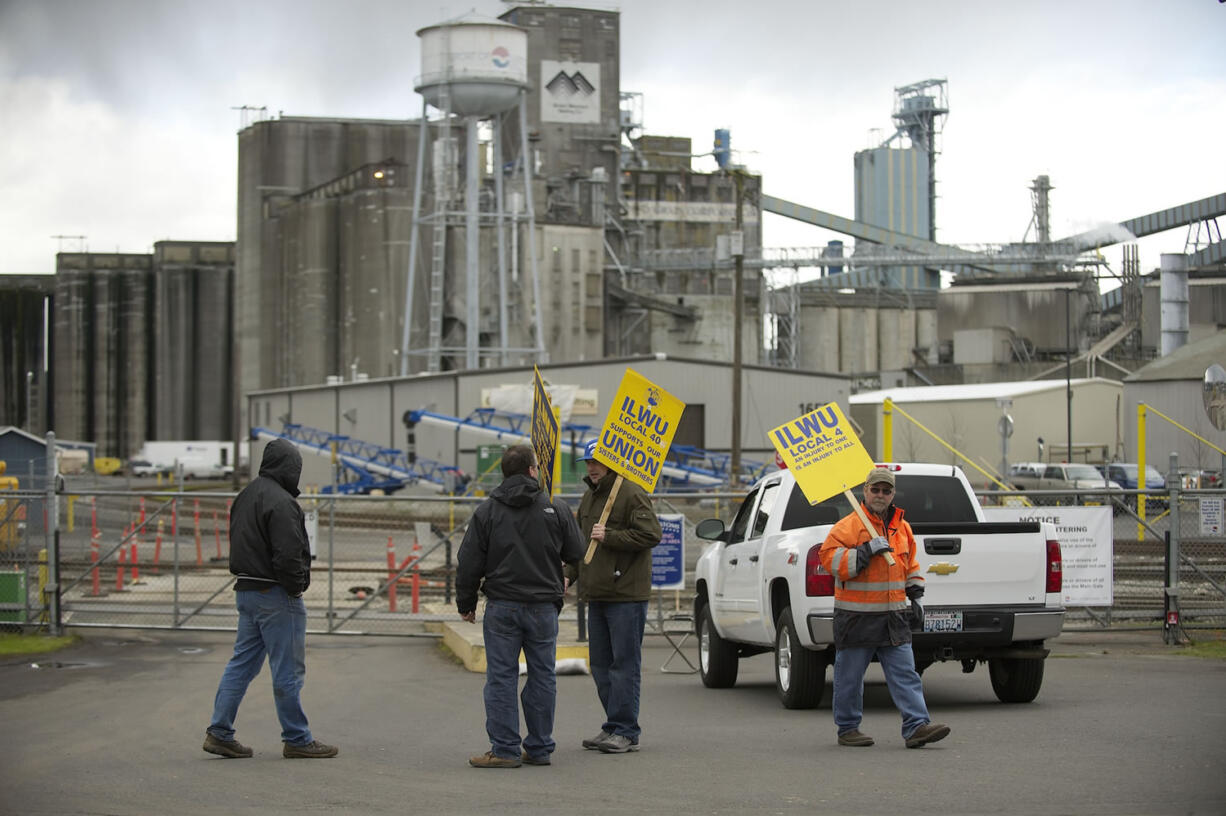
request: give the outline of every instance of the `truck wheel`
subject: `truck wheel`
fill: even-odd
[[[700,612],[698,625],[700,674],[704,685],[709,688],[728,688],[734,686],[737,676],[739,658],[737,648],[734,644],[723,639],[716,630],[711,619],[710,607],[706,604]]]
[[[815,708],[820,704],[825,686],[825,676],[828,659],[825,651],[819,652],[805,648],[798,639],[790,607],[784,609],[777,622],[775,645],[775,674],[777,695],[786,709],[804,709]]]
[[[1044,658],[993,658],[988,661],[989,672],[993,689],[999,700],[1006,703],[1023,703],[1033,701],[1039,693],[1042,683],[1044,671]]]

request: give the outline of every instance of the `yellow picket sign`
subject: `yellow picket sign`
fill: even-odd
[[[538,479],[545,493],[551,497],[560,482],[560,461],[559,450],[560,428],[560,413],[558,408],[553,406],[538,369],[534,365],[534,382],[530,437],[538,464]]]
[[[594,458],[618,474],[597,524],[604,524],[620,490],[624,477],[642,486],[649,494],[654,490],[686,404],[633,370],[627,369],[605,419],[595,452]],[[583,562],[589,563],[594,555],[598,542],[592,538]]]
[[[842,491],[855,510],[870,536],[878,535],[849,487],[861,484],[874,463],[837,404],[831,402],[772,430],[769,434],[772,443],[810,503],[815,505]],[[890,565],[896,563],[887,551],[884,556]]]

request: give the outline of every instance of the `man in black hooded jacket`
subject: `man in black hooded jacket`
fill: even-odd
[[[235,739],[234,721],[249,683],[258,675],[267,654],[272,676],[275,706],[282,729],[284,758],[324,758],[337,756],[338,748],[315,741],[300,703],[300,693],[305,677],[305,647],[306,611],[302,596],[310,584],[311,556],[302,511],[296,500],[303,458],[293,443],[278,438],[265,446],[259,474],[233,501],[230,522],[230,572],[236,576],[235,595],[239,618],[234,653],[223,672],[203,750],[227,758],[252,757],[252,750]]]
[[[473,513],[458,553],[456,578],[457,610],[465,621],[474,622],[479,591],[486,595],[483,634],[487,666],[484,699],[490,752],[470,758],[470,765],[481,768],[515,768],[524,763],[549,766],[555,745],[552,735],[556,698],[556,643],[563,592],[563,564],[581,561],[585,550],[577,524],[567,504],[550,500],[539,485],[533,448],[518,444],[504,451],[501,467],[505,479]],[[527,666],[527,679],[521,696],[528,735],[521,743],[516,692],[518,681],[518,657],[522,648]]]

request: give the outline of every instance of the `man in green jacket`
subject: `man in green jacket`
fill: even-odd
[[[637,751],[641,731],[638,721],[641,679],[641,648],[651,589],[651,550],[660,542],[662,531],[648,494],[638,485],[624,478],[604,524],[598,523],[618,475],[594,458],[598,440],[588,442],[582,459],[586,464],[588,489],[579,505],[578,522],[586,540],[596,540],[597,548],[590,564],[579,563],[577,570],[579,598],[588,604],[589,663],[606,719],[598,736],[583,740],[583,747],[609,753]],[[567,566],[567,575],[573,582],[577,568]]]

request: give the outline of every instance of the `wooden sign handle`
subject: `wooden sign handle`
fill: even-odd
[[[597,523],[601,525],[605,524],[611,511],[613,505],[620,489],[623,479],[622,475],[618,474],[604,506],[600,517]],[[599,542],[594,538],[589,541],[589,546],[583,560],[583,564],[589,564],[594,556]]]
[[[876,528],[870,521],[864,511],[860,503],[854,496],[849,489],[845,488],[843,492],[846,497],[851,503],[857,514],[871,537],[876,537]],[[883,552],[884,557],[889,565],[893,566],[896,562],[891,552]]]

